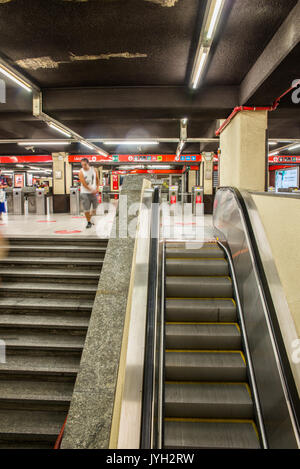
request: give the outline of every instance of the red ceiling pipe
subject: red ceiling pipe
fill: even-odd
[[[274,101],[273,105],[265,107],[253,107],[241,106],[235,107],[233,111],[216,132],[216,136],[219,136],[228,125],[235,116],[237,114],[242,111],[275,111],[278,107],[280,102],[283,97],[298,86],[300,85],[300,80],[287,90],[280,96]]]

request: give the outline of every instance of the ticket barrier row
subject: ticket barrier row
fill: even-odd
[[[196,206],[204,203],[203,199],[204,193],[203,189],[204,188],[196,186],[192,188],[192,199],[193,213],[197,212],[196,211]],[[179,190],[178,186],[170,186],[169,189],[169,201],[170,205],[178,204],[179,200]]]
[[[53,213],[53,199],[52,195],[45,193],[45,189],[26,190],[19,188],[15,188],[11,191],[6,191],[6,196],[7,212],[16,215],[22,215],[26,213],[31,214],[41,215],[45,215]]]
[[[83,212],[83,209],[80,198],[80,192],[79,187],[71,187],[70,190],[70,214],[74,216],[75,215],[76,216]],[[109,203],[111,198],[111,194],[109,186],[105,187],[101,187],[100,189],[99,198],[99,203]],[[114,193],[114,198],[115,198],[119,195],[116,193]]]

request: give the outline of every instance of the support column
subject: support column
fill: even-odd
[[[204,173],[204,195],[212,195],[213,193],[213,172],[214,158],[214,154],[212,153],[202,153],[202,154],[204,165],[203,169]]]
[[[72,183],[72,167],[68,160],[68,153],[61,152],[52,154],[53,174],[53,209],[54,213],[69,213],[69,199],[70,187]]]
[[[196,179],[196,175],[197,171],[190,171],[189,173],[188,190],[190,194],[192,192],[192,188],[197,185]]]
[[[266,156],[266,141],[268,122],[268,111],[242,111],[237,114],[221,134],[220,139],[221,154],[219,160],[220,186],[231,186],[244,189],[256,191],[264,191],[267,159]]]

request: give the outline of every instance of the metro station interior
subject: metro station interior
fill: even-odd
[[[300,449],[300,0],[58,0],[0,0],[0,450],[96,449],[165,451]]]

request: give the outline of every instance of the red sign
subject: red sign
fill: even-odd
[[[170,204],[176,204],[176,202],[177,198],[176,200],[176,195],[171,195],[170,200]]]
[[[119,189],[119,176],[115,174],[112,174],[112,190],[114,191],[118,191]]]
[[[193,164],[202,162],[202,157],[200,154],[196,155],[183,155],[182,157],[178,157],[174,154],[161,155],[153,154],[149,155],[110,155],[106,156],[98,155],[69,155],[69,162],[71,163],[80,162],[83,157],[88,158],[90,162],[97,162],[132,163],[140,163],[144,164],[151,163],[189,163]]]
[[[300,156],[288,156],[272,155],[274,156],[269,156],[269,163],[298,163],[299,165],[300,161]]]
[[[24,173],[20,173],[22,174],[14,174],[14,187],[17,188],[23,188],[24,186]]]
[[[201,195],[197,195],[196,198],[196,204],[202,204],[202,199]]]
[[[19,163],[45,163],[52,162],[52,155],[26,155],[24,156],[0,156],[0,163],[4,163],[5,164],[10,163],[14,164]]]

